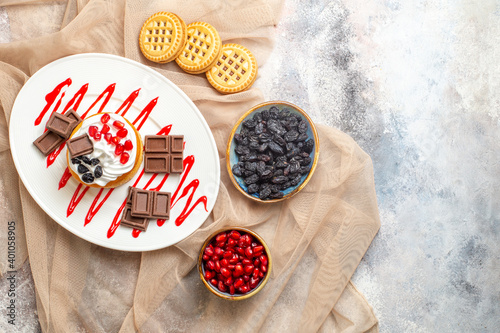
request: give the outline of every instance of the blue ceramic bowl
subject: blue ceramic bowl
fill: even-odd
[[[317,165],[319,154],[319,138],[314,124],[306,112],[291,103],[280,101],[272,101],[263,103],[253,107],[240,118],[234,127],[230,135],[227,147],[226,156],[226,164],[231,180],[236,187],[242,194],[251,199],[259,202],[268,203],[280,201],[290,198],[304,188],[312,176]],[[309,125],[307,132],[308,137],[314,139],[314,147],[311,155],[310,169],[309,173],[303,175],[299,183],[295,186],[290,187],[282,191],[284,194],[283,198],[261,200],[257,193],[251,194],[247,194],[247,186],[244,181],[243,177],[235,176],[232,171],[233,166],[238,163],[239,158],[235,151],[236,144],[234,141],[234,135],[240,132],[244,121],[253,117],[255,113],[270,109],[273,106],[278,108],[278,110],[288,109],[291,113],[299,115],[303,119],[307,121]]]

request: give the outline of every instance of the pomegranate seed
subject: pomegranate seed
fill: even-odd
[[[232,259],[229,260],[229,263],[232,264],[237,264],[239,261],[239,256],[236,254],[234,254]]]
[[[228,267],[229,263],[230,262],[226,259],[222,259],[220,262],[221,267]]]
[[[125,150],[132,150],[133,148],[133,144],[131,140],[126,140],[124,144]]]
[[[208,261],[207,264],[208,269],[213,270],[215,270],[215,265],[213,261]]]
[[[262,264],[267,266],[268,262],[268,259],[266,255],[261,255],[259,258]]]
[[[115,155],[119,155],[123,153],[124,149],[124,146],[122,144],[118,144],[115,149]]]
[[[244,283],[243,279],[241,278],[237,278],[239,279],[236,279],[234,283],[234,287],[237,288],[241,287]]]
[[[120,138],[116,136],[115,136],[110,139],[110,143],[114,145],[118,145],[120,141]]]
[[[251,289],[253,289],[259,284],[260,280],[261,279],[252,277],[250,280],[250,281],[249,285]]]
[[[217,256],[222,256],[224,253],[225,252],[221,249],[223,248],[217,247],[215,247],[214,252]]]
[[[238,231],[234,230],[229,233],[229,237],[233,239],[234,240],[238,240],[241,236],[241,235]]]
[[[116,119],[113,123],[113,126],[117,129],[122,129],[124,127],[124,123],[117,120]]]
[[[255,268],[253,271],[252,276],[257,277],[260,275],[260,271],[259,268]]]
[[[239,289],[241,293],[246,293],[250,290],[249,286],[245,285],[239,288]]]
[[[257,257],[257,259],[255,259],[253,263],[254,265],[254,266],[258,267],[260,265],[260,261]]]
[[[226,292],[227,290],[227,286],[225,285],[224,284],[222,281],[219,281],[218,284],[218,289],[223,292]]]
[[[213,256],[214,252],[214,250],[212,248],[209,247],[205,248],[205,249],[204,253],[209,256]]]
[[[223,255],[224,258],[229,259],[233,257],[233,252],[231,250],[227,250]]]
[[[116,135],[119,137],[124,138],[127,136],[128,132],[128,130],[124,128],[123,128],[119,130],[118,131]]]
[[[216,236],[216,242],[225,242],[227,238],[227,237],[226,233],[220,233],[220,234]]]
[[[259,278],[264,278],[265,275],[264,272],[261,271],[259,274]]]
[[[254,266],[252,265],[245,265],[243,269],[246,274],[248,275],[252,273],[254,269]]]
[[[98,131],[98,127],[96,126],[90,126],[88,129],[88,134],[92,137],[94,137],[95,133]]]
[[[207,261],[211,258],[207,255],[205,253],[202,258],[203,258],[203,260]]]
[[[110,129],[109,125],[105,124],[104,124],[101,130],[101,133],[106,134],[104,133],[108,133]]]
[[[226,276],[226,278],[231,276],[232,274],[230,270],[226,268],[222,267],[224,268],[220,268],[220,272],[225,278]]]
[[[230,276],[223,282],[228,286],[234,285],[233,284],[234,281],[232,276]]]
[[[208,280],[212,279],[215,275],[216,274],[212,271],[208,270],[205,273],[205,279]]]
[[[220,259],[219,256],[218,256],[214,254],[212,257],[212,260],[214,260],[214,262]]]
[[[101,121],[104,125],[105,124],[110,120],[110,115],[106,113],[102,115],[101,117]]]
[[[100,141],[102,137],[102,136],[101,132],[97,131],[94,135],[94,140],[96,141]]]
[[[262,272],[266,273],[267,271],[267,265],[262,264],[260,268]]]
[[[229,285],[229,293],[232,295],[236,294],[235,293],[235,287],[231,285],[230,287]]]
[[[233,274],[236,278],[237,277],[243,275],[244,272],[242,264],[238,263],[237,265],[236,263]]]
[[[247,247],[245,250],[245,254],[249,259],[253,258],[253,252],[251,247]]]
[[[234,271],[235,267],[235,265],[233,265],[229,264],[227,267],[229,270]]]
[[[216,277],[218,281],[221,281],[225,278],[221,275],[223,274],[218,273],[217,275],[216,273]]]
[[[217,286],[218,282],[216,279],[211,279],[210,282],[213,286]]]
[[[243,256],[244,254],[245,256],[245,251],[244,249],[240,247],[236,247],[235,249],[237,253]]]
[[[227,246],[229,247],[233,247],[237,245],[237,241],[231,238],[229,238],[227,242]]]
[[[247,265],[251,265],[252,263],[252,261],[248,259],[243,259],[241,263],[246,266]]]
[[[262,252],[264,248],[262,245],[258,245],[256,246],[255,246],[252,248],[253,252]]]
[[[126,164],[128,161],[130,157],[131,156],[127,153],[125,152],[121,154],[120,163],[122,164]]]
[[[107,143],[110,143],[111,137],[112,139],[112,134],[110,133],[106,133],[105,132],[104,137]]]
[[[215,270],[216,272],[220,272],[221,270],[221,268],[219,260],[218,260],[214,262],[215,266]]]

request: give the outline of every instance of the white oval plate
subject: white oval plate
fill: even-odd
[[[173,83],[152,69],[129,59],[105,54],[81,54],[60,59],[47,65],[34,74],[19,92],[12,110],[9,127],[10,144],[14,163],[25,186],[34,199],[46,213],[67,230],[88,241],[109,248],[128,251],[147,251],[163,248],[181,241],[199,228],[209,215],[216,201],[220,182],[220,168],[216,144],[207,123],[193,102]],[[124,117],[131,122],[135,121],[143,140],[145,135],[156,134],[163,129],[173,135],[184,135],[185,146],[184,155],[185,168],[183,174],[142,174],[142,166],[130,182],[112,190],[108,189],[87,188],[71,177],[62,188],[60,183],[67,166],[65,146],[49,167],[47,158],[32,144],[42,133],[52,111],[61,112],[68,107],[76,107],[81,96],[77,111],[81,116],[89,109],[87,116],[97,113],[104,105],[103,112],[116,112],[128,98],[134,100]],[[170,219],[165,221],[150,220],[147,231],[141,232],[118,225],[129,186],[172,192],[173,198]],[[140,115],[143,110],[151,110],[149,117],[142,123]],[[34,125],[44,109],[47,111],[38,125]]]

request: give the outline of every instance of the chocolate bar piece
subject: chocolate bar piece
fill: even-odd
[[[170,150],[171,153],[179,153],[183,152],[183,148],[184,136],[182,135],[174,135],[170,136],[171,147]]]
[[[177,153],[175,154],[171,154],[171,158],[170,173],[182,173],[183,171],[183,154],[181,153]]]
[[[74,124],[72,130],[71,128],[71,132],[83,121],[81,117],[72,109],[70,109],[64,114],[67,118],[72,119],[76,121]]]
[[[64,142],[64,138],[51,131],[47,131],[44,133],[33,142],[36,147],[45,155],[49,154],[57,148],[60,144]]]
[[[68,149],[70,153],[72,158],[92,153],[94,148],[93,149],[93,144],[87,134],[83,134],[83,135],[70,139],[67,143]]]
[[[167,192],[159,192],[153,191],[153,196],[151,218],[164,219],[169,219],[170,208],[171,200],[171,193]]]
[[[145,217],[147,218],[151,216],[152,206],[152,202],[153,196],[152,191],[142,190],[135,187],[132,192],[132,199],[131,212],[132,216],[137,217]]]
[[[73,128],[74,130],[74,125],[76,121],[59,113],[55,112],[54,111],[46,124],[46,128],[51,131],[66,139],[71,135]]]
[[[133,193],[132,193],[135,188],[136,187],[129,186],[129,189],[127,197],[126,204],[131,205],[132,201],[132,199]]]
[[[145,154],[145,166],[144,168],[145,172],[162,173],[167,173],[171,172],[170,163],[170,156],[167,152],[166,154]]]
[[[169,136],[161,135],[150,135],[145,137],[145,153],[169,153],[170,149],[170,138]]]
[[[129,227],[144,231],[148,228],[149,222],[148,218],[140,217],[136,217],[131,214],[132,210],[130,205],[126,205],[123,211],[122,217],[121,218],[120,225]]]

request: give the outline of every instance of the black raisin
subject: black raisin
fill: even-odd
[[[300,167],[301,167],[299,162],[297,161],[292,161],[294,162],[290,162],[290,173],[296,173],[300,171]]]
[[[242,145],[238,145],[235,149],[236,154],[241,155],[245,155],[249,153],[250,153],[250,149],[247,147]]]
[[[78,167],[78,171],[80,174],[84,174],[88,172],[90,170],[87,167],[82,164],[79,164]]]
[[[259,191],[259,185],[255,184],[250,184],[247,189],[247,191],[250,195],[251,194],[255,193]]]
[[[93,166],[95,166],[99,164],[100,162],[100,160],[96,158],[94,158],[90,160],[90,164]]]
[[[256,122],[253,120],[248,119],[244,121],[243,122],[243,126],[248,127],[246,128],[252,129],[256,126]]]
[[[263,110],[261,114],[262,114],[262,119],[266,121],[269,119],[269,111],[267,110]]]
[[[306,133],[308,128],[308,125],[306,121],[305,120],[301,120],[298,125],[298,131],[301,133]]]
[[[92,183],[94,180],[94,176],[89,172],[90,173],[86,173],[82,176],[82,180],[86,183]]]
[[[255,128],[255,133],[257,134],[261,134],[263,133],[265,128],[263,123],[258,123]]]
[[[245,165],[245,169],[251,171],[255,172],[257,168],[257,163],[255,162],[246,162]]]
[[[294,140],[297,142],[299,142],[304,141],[308,139],[308,135],[306,133],[302,133]]]
[[[235,165],[234,167],[233,165],[232,171],[235,176],[241,177],[243,173],[242,174],[242,170],[239,166]]]
[[[77,158],[72,158],[71,160],[72,164],[80,164],[81,162],[81,160]]]
[[[264,152],[268,147],[268,143],[263,143],[263,144],[259,146],[257,150],[260,152]]]
[[[103,173],[102,167],[101,166],[97,166],[94,171],[94,176],[96,179],[101,177]]]
[[[82,156],[82,160],[85,164],[89,165],[91,164],[90,159],[90,158],[86,156]]]
[[[283,148],[279,145],[273,141],[272,141],[270,142],[269,143],[269,149],[273,152],[278,154],[279,155],[283,155],[284,153]]]
[[[273,193],[272,192],[269,196],[269,198],[274,199],[281,199],[284,195],[284,193],[280,191],[279,192]]]
[[[312,159],[309,157],[305,157],[307,158],[302,159],[302,161],[300,161],[300,165],[303,166],[309,165],[311,163]]]
[[[276,184],[280,184],[284,183],[288,181],[288,177],[284,176],[276,176],[278,177],[273,177],[272,182],[272,183]]]
[[[260,154],[262,155],[258,155],[258,159],[261,161],[267,162],[270,161],[271,157],[270,156],[265,154]]]
[[[265,180],[268,179],[272,178],[273,177],[273,173],[272,170],[267,169],[269,170],[264,170],[261,174],[261,179]]]
[[[314,140],[310,139],[306,141],[305,141],[304,145],[302,149],[304,152],[311,153],[313,151],[314,145]]]
[[[284,136],[285,141],[290,142],[296,141],[299,136],[299,132],[298,132],[295,130],[289,130]],[[307,140],[307,136],[306,134],[306,138]]]
[[[259,192],[259,198],[263,200],[267,199],[270,195],[271,194],[271,190],[270,187],[267,187],[263,189]]]
[[[259,179],[259,176],[256,174],[254,174],[244,179],[245,184],[248,185],[256,183]]]
[[[284,138],[278,135],[274,135],[274,141],[280,145],[280,146],[285,147],[286,145],[286,141],[283,139]]]

